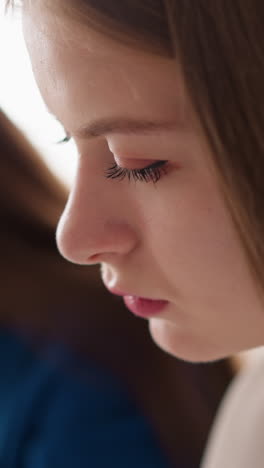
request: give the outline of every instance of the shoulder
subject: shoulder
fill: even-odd
[[[225,468],[247,468],[252,465],[255,468],[262,468],[264,465],[264,446],[263,442],[264,426],[264,359],[262,358],[256,362],[248,366],[236,377],[228,390],[219,410],[218,414],[209,439],[208,445],[204,459],[203,468],[219,468],[225,466]]]

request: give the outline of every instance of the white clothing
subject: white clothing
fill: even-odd
[[[209,439],[201,467],[204,468],[264,468],[264,359],[262,355],[262,358],[243,369],[234,380],[227,392],[221,405]]]

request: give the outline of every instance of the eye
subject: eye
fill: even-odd
[[[116,163],[109,168],[105,172],[105,177],[109,179],[116,179],[123,180],[128,177],[129,182],[132,178],[135,181],[146,182],[150,182],[157,183],[160,179],[162,175],[166,174],[166,166],[168,162],[164,160],[162,161],[158,161],[146,167],[139,169],[129,169],[120,167]]]

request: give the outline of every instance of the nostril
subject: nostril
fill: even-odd
[[[116,251],[109,252],[107,251],[103,251],[100,253],[91,255],[86,257],[82,263],[85,264],[90,265],[97,264],[101,264],[105,262],[111,262],[119,256],[119,253]]]
[[[92,255],[87,258],[87,262],[92,263],[99,263],[100,261],[100,257],[103,255],[101,254],[94,254]]]

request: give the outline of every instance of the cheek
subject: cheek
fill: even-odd
[[[238,240],[229,215],[219,194],[202,178],[198,183],[194,181],[189,181],[185,184],[174,182],[174,187],[159,197],[153,205],[154,207],[148,215],[148,223],[145,224],[147,233],[147,241],[150,251],[155,258],[159,268],[165,276],[186,291],[194,291],[196,297],[209,290],[218,289],[221,284],[224,289],[228,287],[228,276],[235,275],[241,275],[245,269],[242,265],[242,256]]]

